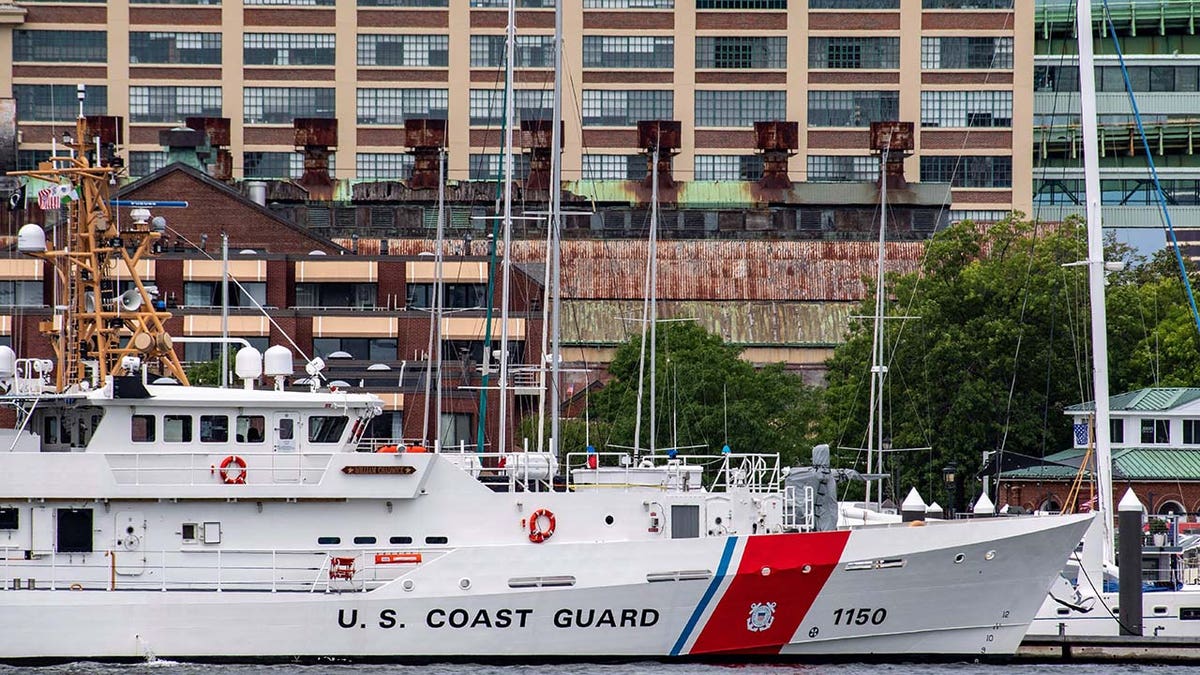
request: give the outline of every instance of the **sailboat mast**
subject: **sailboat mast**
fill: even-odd
[[[1098,506],[1103,534],[1103,556],[1105,561],[1114,561],[1113,521],[1114,507],[1112,491],[1109,393],[1103,246],[1098,137],[1093,42],[1093,26],[1090,0],[1079,0],[1077,12],[1077,33],[1079,60],[1081,128],[1083,140],[1088,256],[1087,261],[1091,315],[1094,402],[1095,408],[1095,448],[1096,478],[1098,485]]]
[[[658,166],[661,145],[661,128],[655,141],[654,166],[651,201],[649,244],[649,258],[650,262],[648,283],[649,293],[649,352],[650,356],[649,377],[649,443],[648,448],[651,455],[656,453],[656,345],[657,311],[657,229],[659,193]]]
[[[561,322],[561,191],[562,101],[563,31],[563,0],[556,2],[555,17],[554,58],[555,71],[553,97],[550,192],[549,275],[550,279],[551,375],[548,393],[550,402],[550,452],[556,456],[560,446],[560,408]]]
[[[434,326],[432,331],[433,339],[431,357],[434,361],[436,390],[433,435],[433,445],[435,452],[440,451],[442,445],[441,430],[442,408],[442,342],[441,335],[444,299],[444,251],[446,160],[446,151],[444,147],[439,151],[439,177],[436,233],[433,311]]]
[[[659,148],[656,140],[651,159],[652,198],[650,230],[646,268],[645,294],[643,306],[642,330],[639,360],[639,370],[633,445],[635,460],[639,458],[640,452],[643,392],[645,388],[645,379],[647,343],[649,333],[651,356],[653,360],[654,321],[656,306],[651,299],[655,296],[653,281],[656,275],[656,237],[658,168]],[[653,437],[653,387],[651,393],[651,437]],[[653,366],[651,366],[651,378],[653,378]],[[653,448],[653,439],[648,447]]]
[[[515,0],[509,0],[507,7],[504,130],[503,149],[503,185],[502,256],[501,261],[502,279],[500,360],[499,367],[499,400],[498,411],[499,419],[498,452],[502,454],[507,451],[507,424],[509,321],[510,284],[511,272],[511,245],[513,162],[512,133],[515,111],[513,85],[516,29],[515,24]]]
[[[880,213],[873,335],[870,396],[870,415],[868,420],[867,443],[867,474],[875,473],[877,464],[882,466],[882,456],[875,458],[875,448],[882,448],[883,421],[882,416],[883,381],[886,370],[883,361],[884,262],[886,251],[885,243],[887,202],[887,149],[880,155]],[[872,501],[872,480],[869,476],[865,483],[865,503],[869,505]],[[882,500],[882,485],[879,491],[880,502]],[[879,437],[877,444],[876,433]]]

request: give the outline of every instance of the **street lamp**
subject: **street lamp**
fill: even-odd
[[[951,518],[957,509],[957,466],[956,462],[952,461],[943,469],[943,479],[946,489],[948,500],[946,511],[947,518]]]

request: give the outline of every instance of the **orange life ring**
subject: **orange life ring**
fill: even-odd
[[[227,484],[245,484],[247,475],[247,464],[243,459],[236,455],[227,456],[220,464],[220,476],[223,482]]]
[[[529,532],[529,538],[532,543],[542,543],[553,535],[556,527],[556,519],[554,514],[548,509],[541,508],[534,511],[530,516],[528,520]],[[541,522],[543,518],[546,520],[546,527],[542,529]]]

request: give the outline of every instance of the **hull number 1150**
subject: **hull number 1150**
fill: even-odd
[[[835,625],[856,625],[861,626],[869,624],[876,625],[882,624],[886,619],[888,611],[884,608],[843,608],[834,611],[834,621]]]

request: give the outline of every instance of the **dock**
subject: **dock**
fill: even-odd
[[[1200,662],[1200,639],[1179,637],[1155,636],[1026,636],[1017,652],[1016,658],[1022,660],[1047,661],[1094,661],[1151,662]]]

